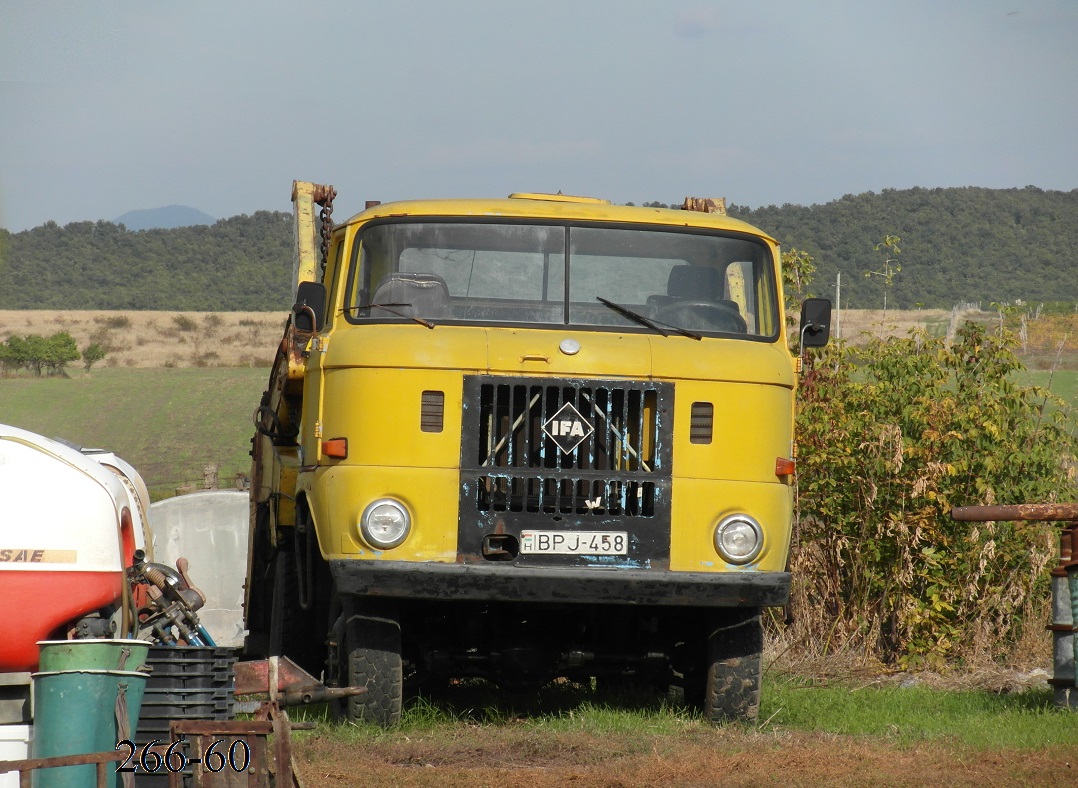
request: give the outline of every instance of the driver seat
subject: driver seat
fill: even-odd
[[[725,305],[740,314],[740,308],[736,301],[723,298],[724,287],[721,273],[716,269],[707,267],[688,265],[678,265],[670,270],[666,295],[652,295],[647,297],[647,306],[654,311],[677,300],[698,300],[712,301]]]
[[[738,302],[724,298],[724,288],[723,272],[715,268],[682,264],[672,268],[669,275],[666,295],[652,295],[647,298],[647,305],[653,315],[664,307],[679,301],[709,301],[728,308],[737,316],[739,332],[743,333],[747,330]]]
[[[736,301],[724,298],[724,285],[722,272],[715,268],[687,265],[679,265],[671,269],[668,281],[667,295],[676,299],[713,301],[728,307],[740,315],[740,307]]]
[[[448,289],[445,280],[438,275],[425,273],[400,271],[390,273],[379,285],[371,302],[372,306],[376,307],[381,304],[389,306],[394,305],[396,310],[391,316],[402,316],[437,319],[450,317],[450,309]]]

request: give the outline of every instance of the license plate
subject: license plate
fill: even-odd
[[[628,537],[626,532],[562,531],[521,531],[521,552],[527,554],[586,555],[626,555],[628,551]]]

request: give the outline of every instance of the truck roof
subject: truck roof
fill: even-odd
[[[504,199],[437,199],[396,201],[375,205],[353,216],[338,226],[391,217],[506,217],[527,219],[580,220],[585,221],[630,223],[703,228],[746,232],[774,240],[770,235],[747,223],[724,214],[674,209],[619,205],[595,198],[556,194],[515,193]]]

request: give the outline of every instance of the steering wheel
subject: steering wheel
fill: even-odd
[[[720,302],[704,300],[678,300],[662,306],[655,312],[655,320],[662,322],[667,322],[680,328],[743,334],[747,333],[747,323],[734,306]]]

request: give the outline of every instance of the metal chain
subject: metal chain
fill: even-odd
[[[324,278],[329,255],[330,241],[334,226],[332,221],[333,201],[338,192],[331,186],[324,186],[315,195],[315,201],[322,206],[319,217],[321,226],[321,272]]]

